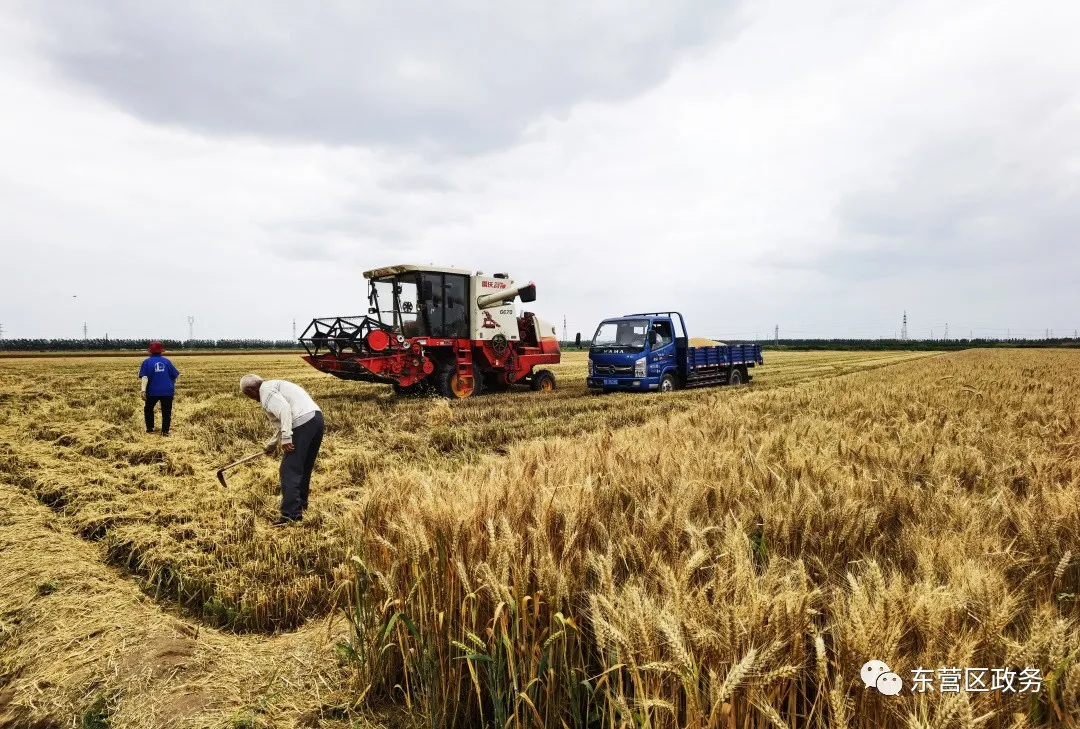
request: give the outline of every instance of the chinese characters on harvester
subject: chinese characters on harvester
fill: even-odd
[[[911,670],[911,692],[916,693],[986,693],[990,692],[1009,693],[1036,693],[1041,690],[1042,682],[1041,670],[1036,668],[1026,668],[1019,670],[1008,668],[996,668],[946,667],[934,669],[920,667]],[[901,692],[903,685],[898,674],[892,672],[885,662],[872,659],[862,666],[860,674],[866,688],[874,687],[882,694],[894,696]]]

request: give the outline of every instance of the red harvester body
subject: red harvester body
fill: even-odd
[[[436,392],[450,398],[467,398],[483,390],[505,390],[516,384],[529,383],[534,390],[554,390],[555,378],[549,370],[536,370],[538,365],[559,363],[561,354],[554,327],[528,311],[517,316],[513,302],[516,297],[527,303],[535,300],[535,285],[517,285],[504,274],[490,276],[459,269],[398,265],[365,272],[368,283],[368,315],[314,319],[300,338],[308,353],[303,359],[316,368],[340,378],[390,384],[397,393]]]

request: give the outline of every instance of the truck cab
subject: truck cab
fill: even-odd
[[[602,321],[598,327],[591,343],[589,356],[590,362],[587,386],[594,389],[643,391],[658,390],[669,391],[679,387],[679,363],[684,360],[688,341],[684,321],[678,312],[627,315]],[[673,316],[678,316],[678,329]]]
[[[684,317],[678,312],[655,312],[628,315],[602,320],[590,345],[587,387],[599,391],[668,392],[680,388],[730,384],[739,385],[750,381],[749,369],[764,363],[760,345],[744,344],[690,347]]]

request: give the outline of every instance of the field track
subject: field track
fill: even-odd
[[[797,715],[806,710],[792,688],[823,674],[837,696],[832,713],[846,711],[844,667],[864,652],[888,645],[904,660],[946,650],[950,631],[981,658],[1003,660],[1011,640],[1031,662],[1078,649],[1074,608],[1052,596],[1080,592],[1066,545],[1077,536],[1078,423],[1067,411],[1080,389],[1080,359],[1072,353],[1028,350],[954,353],[768,353],[750,388],[594,397],[584,390],[585,357],[572,352],[556,370],[561,388],[549,398],[526,391],[459,402],[393,398],[384,387],[337,381],[310,368],[294,354],[185,357],[170,441],[141,434],[136,369],[130,359],[108,357],[0,360],[0,688],[0,726],[6,720],[62,725],[96,707],[112,716],[112,726],[295,725],[346,726],[346,707],[363,689],[365,677],[337,659],[335,645],[353,636],[339,612],[358,576],[349,555],[364,554],[389,599],[426,555],[423,539],[453,521],[463,579],[505,587],[521,553],[547,596],[574,595],[576,575],[588,572],[613,582],[588,605],[599,641],[651,661],[672,661],[673,641],[723,673],[747,652],[736,635],[696,645],[693,635],[656,641],[667,621],[707,629],[675,604],[641,639],[619,644],[637,607],[678,585],[690,606],[706,586],[685,570],[698,551],[731,556],[740,538],[758,545],[756,560],[728,564],[730,586],[713,577],[712,598],[730,588],[728,610],[751,625],[762,618],[754,601],[790,601],[756,630],[755,637],[791,635],[751,673],[781,672],[727,710],[746,711],[768,695]],[[269,428],[254,404],[239,397],[236,381],[247,371],[294,380],[310,390],[327,415],[328,433],[312,493],[312,524],[282,531],[267,526],[276,508],[276,468],[269,458],[231,473],[228,491],[217,486],[212,469],[250,450]],[[885,594],[928,624],[919,646],[865,621]],[[943,605],[920,604],[936,579],[977,623],[1001,621],[999,644]],[[828,626],[830,663],[823,669],[802,641]],[[642,540],[607,547],[634,571],[599,565],[605,542],[624,531]],[[680,682],[658,675],[647,687],[658,696],[673,697]],[[930,554],[937,548],[971,562],[966,573]],[[382,698],[366,721],[398,724]],[[886,720],[889,711],[860,699],[861,716]],[[565,541],[577,529],[581,536],[581,563]],[[843,575],[851,569],[856,580],[844,594]],[[1028,513],[1040,513],[1040,524],[1021,523]],[[999,566],[975,557],[1002,554]]]

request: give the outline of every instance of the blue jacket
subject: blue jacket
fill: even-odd
[[[175,380],[179,377],[180,373],[168,359],[160,355],[153,355],[143,361],[139,373],[139,377],[148,377],[147,395],[155,397],[170,397],[175,395]]]

